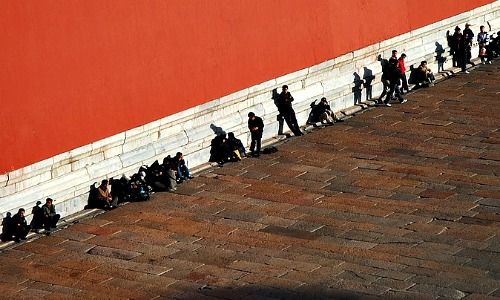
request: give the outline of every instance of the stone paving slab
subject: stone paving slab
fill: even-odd
[[[0,254],[0,298],[87,299],[432,299],[500,299],[500,293],[500,75],[500,63],[479,67],[467,75],[458,75],[433,87],[409,94],[407,104],[372,108],[334,126],[313,130],[301,138],[290,138],[278,145],[279,152],[204,171],[194,179],[179,186],[176,193],[157,193],[148,202],[132,203],[78,223],[60,231],[3,250]]]

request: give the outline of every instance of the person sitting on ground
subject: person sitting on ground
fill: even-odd
[[[26,240],[26,237],[30,230],[30,226],[27,223],[25,219],[25,210],[24,208],[20,208],[17,213],[13,216],[11,221],[12,229],[12,237],[14,241],[18,243],[21,240]]]
[[[111,183],[111,194],[114,199],[116,199],[116,203],[127,201],[130,194],[129,185],[129,181],[125,175],[124,173],[121,178],[117,180],[115,179],[110,179]]]
[[[175,158],[174,156],[174,161],[177,167],[177,179],[176,177],[177,183],[180,183],[186,180],[192,179],[193,178],[190,174],[189,168],[188,168],[186,164],[182,153],[181,152],[177,152]]]
[[[41,201],[37,201],[35,206],[32,209],[32,220],[30,224],[32,230],[34,230],[37,234],[38,232],[38,230],[43,228],[43,211],[41,207],[39,206],[41,203]]]
[[[167,185],[167,190],[168,192],[172,192],[176,191],[177,187],[177,176],[176,176],[177,164],[175,160],[169,157],[168,161],[164,161],[164,174]]]
[[[252,112],[248,112],[248,127],[250,131],[251,135],[250,155],[255,157],[259,157],[260,155],[261,146],[261,142],[264,126],[263,120]]]
[[[435,80],[434,76],[430,68],[428,68],[427,63],[426,61],[422,61],[418,68],[416,70],[416,80],[415,84],[419,87],[424,86],[428,86],[432,85],[434,80]]]
[[[97,190],[97,194],[98,202],[99,203],[101,208],[106,209],[112,209],[117,207],[117,199],[113,199],[109,187],[108,180],[104,179],[101,183]]]
[[[3,218],[2,223],[2,228],[1,241],[5,242],[8,241],[12,240],[12,220],[11,213],[7,211],[6,215],[7,216]]]
[[[322,123],[333,124],[336,119],[336,117],[328,103],[327,99],[324,96],[317,105],[314,101],[311,105],[312,109],[310,114],[309,117],[308,123],[315,123],[320,122]]]
[[[222,167],[224,163],[232,161],[238,161],[238,157],[236,155],[232,150],[226,138],[226,134],[222,134],[217,136],[212,140],[210,153],[211,155],[209,161],[212,162],[217,162]]]
[[[236,155],[240,157],[245,157],[246,155],[246,150],[241,140],[236,138],[233,132],[229,132],[227,142],[231,150],[235,151],[239,151],[238,152]]]
[[[55,207],[53,204],[53,199],[47,197],[46,202],[42,207],[43,213],[43,220],[44,228],[45,230],[47,235],[50,234],[51,229],[55,229],[60,218],[60,215],[56,213]]]

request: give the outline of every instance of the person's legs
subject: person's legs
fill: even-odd
[[[390,104],[389,103],[393,96],[395,91],[395,87],[398,85],[394,84],[391,84],[385,100],[384,103],[386,105],[390,106]]]
[[[52,215],[51,222],[51,228],[56,228],[58,222],[60,218],[60,216],[61,215],[57,214],[53,216]]]
[[[406,74],[402,74],[402,80],[401,78],[402,84],[402,90],[406,90],[404,91],[409,92],[409,90]]]
[[[251,139],[250,150],[250,155],[253,156],[254,154],[256,143],[256,141],[253,136],[251,137],[252,141]]]
[[[295,113],[292,108],[290,116],[291,118],[291,123],[293,124],[293,128],[291,128],[293,132],[296,136],[300,136],[303,135],[298,124]]]
[[[259,136],[256,140],[256,155],[258,156],[260,155],[261,147],[261,137]]]
[[[383,90],[380,96],[379,97],[378,103],[382,103],[384,95],[385,97],[389,89],[389,82],[386,80],[382,80],[383,86]]]

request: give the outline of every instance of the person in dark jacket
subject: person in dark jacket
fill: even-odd
[[[30,227],[27,223],[24,216],[25,212],[26,211],[22,208],[18,209],[18,213],[13,216],[11,222],[12,233],[12,237],[15,242],[20,242],[20,240],[25,240],[27,235],[30,231]]]
[[[472,25],[468,23],[465,24],[465,28],[463,31],[463,38],[465,38],[465,41],[467,46],[465,50],[466,52],[466,58],[465,62],[468,64],[472,64],[471,60],[472,56],[471,51],[474,35],[475,36],[473,32],[470,27]]]
[[[236,151],[239,153],[240,157],[245,157],[246,155],[246,150],[241,140],[236,138],[233,132],[229,132],[227,142],[231,149],[231,150]]]
[[[330,106],[327,101],[326,97],[323,97],[317,105],[315,100],[311,105],[311,112],[309,116],[308,123],[311,124],[315,124],[318,122],[330,124],[333,124],[336,119],[335,115],[332,111]]]
[[[32,215],[33,217],[31,222],[30,225],[32,229],[33,230],[38,233],[38,230],[43,228],[43,211],[41,207],[39,206],[41,203],[41,201],[37,201],[35,206],[32,209]]]
[[[181,152],[177,152],[175,157],[174,158],[174,162],[176,163],[177,169],[177,179],[176,177],[177,183],[181,183],[183,181],[194,178],[190,175],[190,173],[189,169],[185,162],[183,155]]]
[[[279,94],[277,103],[279,112],[286,122],[288,126],[295,136],[300,136],[304,134],[301,131],[296,118],[295,111],[293,110],[292,103],[294,99],[291,94],[288,90],[288,86],[283,84],[282,88],[282,92]]]
[[[2,228],[1,241],[5,242],[8,241],[12,240],[12,217],[10,212],[7,212],[5,218],[3,218],[2,223]]]
[[[459,44],[462,37],[461,27],[456,26],[454,30],[454,31],[453,35],[449,35],[449,33],[447,33],[448,42],[450,49],[450,53],[452,56],[452,61],[453,67],[455,67],[459,66],[460,60]]]
[[[407,100],[402,97],[399,86],[401,79],[401,73],[398,67],[398,63],[397,59],[391,58],[389,61],[387,68],[387,78],[389,82],[389,91],[384,102],[387,107],[393,106],[389,103],[392,98],[394,94],[398,99],[401,103],[405,103]]]
[[[257,117],[253,112],[249,112],[251,113],[248,113],[248,127],[250,131],[251,135],[250,155],[255,157],[259,157],[260,155],[261,146],[261,142],[264,126],[263,120],[259,117]]]
[[[50,230],[54,228],[56,228],[58,222],[60,218],[60,215],[56,213],[55,207],[53,204],[53,199],[47,197],[46,202],[42,207],[43,213],[43,221],[46,234],[50,234]]]

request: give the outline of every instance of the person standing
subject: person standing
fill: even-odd
[[[401,80],[402,84],[401,89],[403,91],[409,92],[408,81],[407,82],[406,71],[405,62],[406,54],[404,53],[403,52],[398,60],[398,68],[401,74]]]
[[[463,31],[463,36],[465,40],[466,44],[466,49],[465,47],[466,54],[466,58],[465,62],[468,64],[472,64],[471,60],[472,56],[471,51],[474,34],[470,27],[472,25],[468,23],[465,24],[465,28]]]
[[[389,91],[384,102],[385,106],[391,107],[392,105],[389,103],[393,96],[395,93],[395,95],[401,103],[405,103],[407,100],[403,98],[400,92],[400,88],[399,87],[401,79],[401,74],[397,66],[398,62],[397,59],[391,58],[388,65],[387,70],[387,78],[389,82]]]
[[[250,155],[255,157],[259,157],[260,155],[261,146],[261,142],[264,126],[263,120],[259,117],[257,117],[253,112],[249,112],[251,113],[248,113],[248,127],[250,131],[251,135]]]
[[[46,232],[46,234],[49,234],[51,229],[56,227],[58,222],[60,218],[60,215],[56,213],[55,207],[53,204],[53,199],[47,197],[46,202],[42,207],[43,213],[43,218],[44,228]]]
[[[489,36],[485,29],[485,25],[481,25],[480,28],[480,33],[478,34],[477,41],[479,45],[479,56],[481,60],[481,63],[484,64],[486,63],[491,64],[491,61],[492,57],[491,52],[492,52],[488,44],[489,44]]]
[[[291,94],[288,90],[288,86],[283,84],[282,91],[278,98],[278,109],[281,116],[283,117],[291,131],[293,132],[295,136],[299,136],[303,135],[298,124],[295,113],[292,106],[294,99]]]

